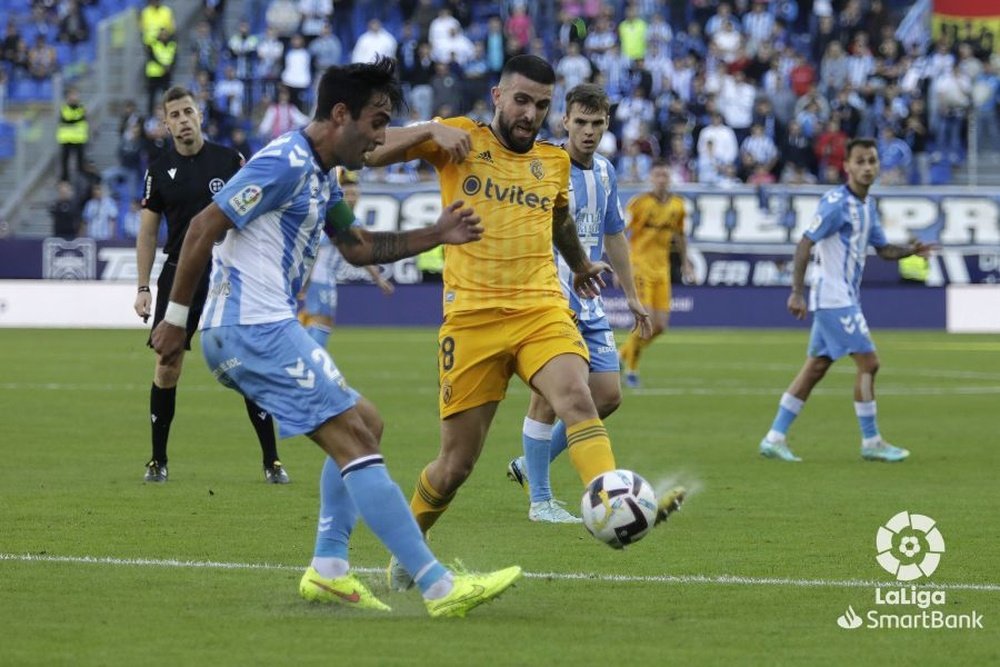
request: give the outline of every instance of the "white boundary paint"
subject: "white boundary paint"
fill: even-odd
[[[867,580],[801,579],[770,577],[754,577],[724,574],[718,575],[625,575],[590,573],[525,572],[524,577],[534,579],[549,579],[563,581],[589,581],[623,583],[645,583],[687,585],[722,585],[805,588],[868,588],[885,585],[884,581]],[[304,571],[304,566],[277,564],[206,561],[190,561],[170,559],[124,558],[85,556],[66,556],[0,553],[0,562],[6,561],[40,563],[68,563],[72,564],[199,569],[286,571]],[[933,589],[1000,592],[1000,584],[994,583],[927,583],[920,587]],[[352,571],[365,574],[384,574],[385,568],[352,567]]]

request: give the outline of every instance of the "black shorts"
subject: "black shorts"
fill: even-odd
[[[157,282],[157,296],[152,327],[155,328],[164,318],[172,287],[177,266],[176,261],[167,260],[163,266]],[[190,351],[192,338],[197,329],[206,301],[208,292],[210,272],[207,266],[196,289],[190,307],[187,324],[187,334],[185,344],[185,349]],[[147,341],[147,346],[152,347],[151,336]]]

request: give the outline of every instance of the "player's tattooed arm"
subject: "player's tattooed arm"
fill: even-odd
[[[375,264],[391,263],[404,258],[417,254],[410,249],[406,233],[380,232],[370,232],[352,227],[338,231],[334,240],[341,253],[350,263],[360,266]]]
[[[584,270],[589,261],[585,251],[580,242],[575,223],[569,216],[567,207],[561,207],[553,210],[553,242],[571,269],[575,272],[580,272]]]
[[[610,269],[610,266],[600,261],[592,261],[580,242],[575,222],[568,216],[568,207],[560,207],[553,210],[553,242],[574,273],[573,281],[574,291],[581,296],[588,298],[596,297],[605,284],[600,274]]]
[[[905,246],[893,244],[889,244],[877,249],[877,254],[882,258],[888,260],[896,260],[913,255],[918,255],[926,258],[935,247],[931,244],[927,244],[917,241],[913,241]]]
[[[480,219],[470,208],[462,208],[463,202],[457,200],[443,211],[435,225],[405,232],[372,232],[353,226],[335,230],[332,239],[345,259],[356,266],[391,263],[401,259],[414,256],[441,244],[461,244],[479,240],[484,229],[479,225]]]

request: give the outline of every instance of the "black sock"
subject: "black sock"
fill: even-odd
[[[152,459],[161,464],[167,464],[167,445],[170,427],[175,412],[176,392],[176,387],[162,388],[153,383],[151,388],[150,399],[150,413],[152,436]]]
[[[248,398],[244,398],[248,414],[260,443],[264,466],[269,467],[278,459],[276,440],[274,430],[273,419],[269,413]]]

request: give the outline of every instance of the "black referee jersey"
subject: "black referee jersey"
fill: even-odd
[[[243,156],[234,149],[206,141],[200,151],[192,156],[183,156],[173,147],[165,152],[149,166],[146,172],[142,207],[166,217],[168,230],[167,239],[163,249],[169,261],[176,263],[190,220],[211,202],[212,198],[245,162]]]

